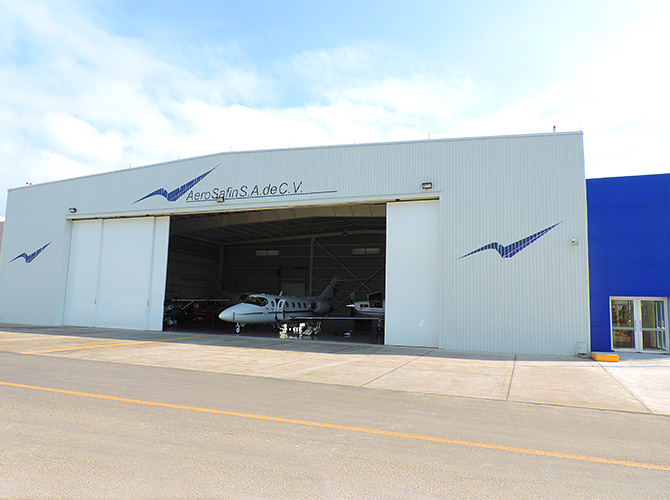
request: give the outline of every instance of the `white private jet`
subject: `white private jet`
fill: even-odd
[[[374,294],[370,294],[367,301],[358,301],[347,305],[346,307],[353,309],[355,315],[363,317],[367,319],[377,319],[377,331],[380,332],[383,330],[383,324],[385,317],[385,302],[381,297],[381,293],[376,293]]]
[[[352,308],[355,312],[356,315],[383,319],[385,315],[385,304],[383,300],[369,300],[365,301],[358,301],[351,304],[347,304],[346,307]]]
[[[320,319],[333,309],[333,302],[337,286],[338,279],[334,278],[323,292],[315,297],[301,297],[266,294],[250,294],[242,302],[227,308],[218,315],[222,321],[236,323],[235,332],[240,333],[242,326],[249,324],[298,324]],[[318,326],[316,326],[316,332],[318,332]]]

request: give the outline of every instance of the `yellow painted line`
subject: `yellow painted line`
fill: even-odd
[[[57,352],[78,350],[87,349],[110,347],[139,344],[149,343],[166,342],[199,338],[202,336],[192,336],[194,337],[173,338],[148,341],[138,341],[119,343],[85,346],[66,348],[54,349],[35,351],[23,352],[19,354],[37,354]]]
[[[529,449],[451,439],[366,428],[316,422],[236,412],[179,405],[117,397],[20,384],[5,382],[0,382],[0,386],[5,386],[92,398],[104,400],[175,409],[245,418],[298,425],[340,430],[409,439],[442,443],[471,447],[566,459],[657,470],[670,471],[670,466],[644,463],[598,457],[593,457]]]

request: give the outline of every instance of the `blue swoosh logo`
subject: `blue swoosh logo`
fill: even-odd
[[[464,258],[483,251],[491,249],[497,251],[502,258],[510,258],[512,257],[525,248],[544,235],[559,224],[561,223],[559,222],[540,231],[518,241],[506,246],[504,246],[497,242],[490,243],[464,255],[458,258]]]
[[[24,258],[26,263],[31,263],[42,251],[46,249],[46,247],[50,245],[51,241],[31,254],[26,254],[25,252],[20,254],[10,261],[11,262],[12,262],[20,258]]]
[[[215,169],[218,165],[218,163],[215,167],[201,175],[168,193],[165,188],[160,188],[133,202],[134,204],[154,196],[163,196],[167,201],[172,202],[176,201],[189,191],[194,186]]]

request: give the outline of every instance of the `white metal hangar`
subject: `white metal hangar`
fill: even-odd
[[[434,347],[457,350],[573,355],[577,349],[589,349],[588,263],[583,144],[581,132],[307,148],[218,154],[9,190],[0,268],[0,322],[42,325],[71,325],[162,330],[166,297],[231,297],[248,291],[307,295],[318,294],[335,275],[343,279],[338,306],[373,292],[384,292],[386,311],[384,344]]]

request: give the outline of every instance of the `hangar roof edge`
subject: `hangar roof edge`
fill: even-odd
[[[455,142],[506,139],[518,139],[532,137],[543,137],[558,136],[583,135],[583,131],[571,131],[565,132],[533,133],[510,135],[466,137],[397,141],[351,144],[342,144],[288,148],[250,150],[213,153],[209,154],[172,160],[130,168],[118,169],[84,176],[74,177],[47,182],[25,186],[9,187],[8,192],[71,181],[113,174],[129,170],[137,170],[178,163],[187,161],[210,158],[222,155],[229,155],[252,154],[274,152],[348,148],[368,147],[411,144]]]
[[[654,177],[658,178],[663,177],[670,178],[670,172],[659,172],[661,173],[637,174],[625,175],[621,175],[601,177],[590,177],[586,179],[587,182],[594,181],[604,181],[604,182],[612,180],[613,181],[619,179],[625,179],[630,180],[638,178],[650,178]]]

